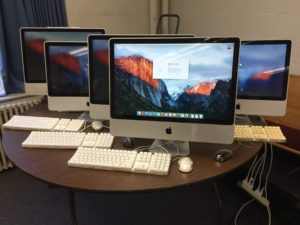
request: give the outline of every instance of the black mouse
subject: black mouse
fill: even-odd
[[[219,150],[215,152],[214,156],[214,160],[218,162],[224,162],[228,160],[233,157],[233,152],[231,150],[227,149],[219,149]]]
[[[125,148],[133,148],[134,146],[134,139],[129,137],[123,137],[122,139],[122,143]]]

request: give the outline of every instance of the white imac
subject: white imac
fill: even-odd
[[[109,96],[109,39],[113,38],[148,37],[164,37],[168,38],[173,37],[193,37],[194,35],[190,34],[168,35],[119,35],[115,34],[109,35],[89,35],[88,39],[89,57],[89,96],[90,106],[89,104],[90,117],[94,119],[106,120],[110,119]]]
[[[88,53],[87,42],[45,42],[45,51],[46,73],[48,92],[48,109],[54,111],[87,111],[89,98],[88,95]]]
[[[165,143],[162,145],[169,145],[168,140],[173,140],[176,146],[179,141],[185,141],[181,144],[188,147],[180,150],[175,147],[181,156],[189,154],[188,141],[232,144],[234,135],[234,123],[239,47],[240,43],[238,38],[213,38],[205,39],[201,38],[151,39],[143,39],[110,39],[110,111],[111,115],[110,126],[111,135],[143,138],[160,139],[155,143]]]
[[[45,71],[44,52],[44,41],[86,41],[89,34],[103,34],[105,33],[104,29],[76,28],[50,28],[24,27],[20,29],[20,34],[22,54],[23,70],[25,85],[25,93],[29,95],[47,95],[47,88]]]
[[[262,116],[266,115],[271,116],[281,116],[285,115],[286,109],[288,83],[291,47],[291,40],[265,40],[263,41],[242,41],[240,49],[240,62],[239,67],[238,90],[236,110],[236,114],[255,115]]]

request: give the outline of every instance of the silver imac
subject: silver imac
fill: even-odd
[[[46,73],[48,92],[48,106],[49,110],[58,111],[87,111],[89,98],[88,97],[88,53],[87,42],[45,42],[45,51]]]
[[[47,95],[47,88],[45,71],[44,52],[44,41],[86,41],[89,34],[103,34],[105,33],[104,29],[100,28],[95,29],[85,28],[50,28],[24,27],[20,29],[20,35],[22,54],[23,70],[25,85],[25,93],[29,95]]]
[[[90,113],[90,117],[94,119],[106,120],[110,118],[109,99],[109,39],[113,38],[117,38],[148,37],[164,37],[168,38],[173,37],[193,37],[194,35],[190,34],[168,35],[130,35],[112,34],[108,35],[104,34],[102,35],[89,35],[88,39],[89,55],[89,98],[90,104],[89,109]]]
[[[159,38],[145,39],[126,39],[110,39],[110,111],[111,115],[110,130],[112,135],[143,138],[160,139],[155,143],[168,143],[170,139],[176,146],[178,141],[184,141],[186,147],[189,141],[197,142],[224,143],[228,144],[233,142],[234,130],[234,122],[239,48],[240,42],[238,38],[189,38],[163,39]],[[187,147],[182,149],[179,154],[186,155],[190,151]]]
[[[239,67],[238,90],[236,110],[236,114],[255,115],[262,116],[266,115],[271,116],[281,116],[285,115],[286,109],[289,71],[291,48],[291,40],[262,40],[260,41],[242,41],[240,49],[240,62]]]

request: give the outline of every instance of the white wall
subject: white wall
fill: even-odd
[[[105,28],[107,33],[116,34],[127,34],[125,33],[133,34],[137,33],[141,34],[145,34],[149,33],[149,4],[148,0],[66,0],[67,16],[68,16],[69,26],[88,27],[96,27]]]
[[[202,36],[239,36],[241,40],[268,39],[292,39],[291,73],[300,75],[300,0],[210,0],[170,0],[170,12],[179,14],[181,18],[180,33],[193,33]]]

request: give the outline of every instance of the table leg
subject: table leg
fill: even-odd
[[[71,225],[77,225],[76,213],[75,206],[74,195],[74,191],[72,189],[68,189],[69,199],[70,214],[71,220]]]
[[[219,191],[217,184],[216,180],[215,182],[214,180],[212,184],[216,195],[216,199],[218,204],[218,209],[219,215],[218,219],[217,224],[222,225],[223,223],[223,215],[222,210],[223,212],[223,203],[222,198]]]

